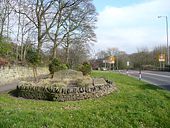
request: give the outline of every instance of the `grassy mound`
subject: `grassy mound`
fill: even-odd
[[[93,76],[98,77],[104,77],[110,80],[114,80],[119,91],[113,93],[107,96],[94,99],[85,100],[76,102],[55,102],[39,101],[31,100],[19,99],[12,97],[8,94],[0,94],[0,128],[23,128],[39,128],[44,127],[55,128],[59,127],[80,128],[128,128],[136,127],[143,128],[170,128],[170,92],[151,85],[137,80],[124,75],[111,73],[107,72],[93,72]]]

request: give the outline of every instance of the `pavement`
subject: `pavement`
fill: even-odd
[[[15,80],[13,80],[13,81],[2,86],[0,86],[0,93],[8,92],[13,90],[16,89],[17,86],[20,81],[32,81],[35,79],[32,77],[27,77],[27,78],[20,80],[21,79]],[[48,77],[50,75],[45,74],[47,75],[40,75],[39,74],[38,79],[43,79]]]
[[[141,80],[145,81],[154,85],[158,86],[162,88],[170,91],[170,72],[153,71],[152,71],[141,71]],[[139,71],[131,70],[129,70],[128,73],[128,75],[135,77],[139,79],[140,74]],[[127,75],[127,72],[125,71],[120,71],[125,74],[126,73]]]
[[[2,86],[0,86],[0,93],[7,92],[8,92],[16,88],[19,82],[20,81],[16,80],[12,82],[4,85]]]

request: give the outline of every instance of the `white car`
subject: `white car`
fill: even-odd
[[[107,68],[103,67],[100,69],[103,71],[107,71]]]

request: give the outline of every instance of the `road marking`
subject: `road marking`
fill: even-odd
[[[169,88],[167,88],[170,84],[170,80],[169,79],[167,80],[163,80],[160,78],[155,77],[157,76],[161,77],[165,79],[166,78],[170,78],[170,76],[162,75],[155,74],[151,73],[141,72],[143,73],[141,74],[146,74],[147,76],[146,77],[153,79],[151,80],[145,80],[148,79],[144,77],[146,76],[144,75],[143,76],[141,80],[143,81],[151,84],[159,87],[166,90],[170,90]],[[139,79],[139,73],[136,71],[130,71],[130,74],[128,74],[132,77],[135,77],[133,78]],[[159,83],[162,82],[165,84],[166,84],[167,87],[161,86],[163,85]],[[153,80],[157,80],[158,82],[158,83],[151,81]],[[151,75],[153,76],[150,76]]]
[[[153,85],[159,87],[163,89],[168,90],[167,88],[163,87],[159,84],[151,81],[150,80],[146,80],[145,78],[140,79],[145,82]],[[137,79],[139,78],[136,76],[133,75],[135,74],[131,75],[130,76]],[[156,78],[148,76],[153,79],[157,79]],[[160,79],[161,82],[160,78],[159,80],[157,78],[158,82]],[[164,80],[163,82],[165,82]],[[167,81],[166,80],[166,82],[167,82]],[[168,80],[168,82],[169,82],[169,81]]]
[[[166,78],[170,78],[170,76],[162,75],[155,74],[151,73],[142,72],[143,75],[142,75],[142,79],[145,79],[143,77],[148,77],[159,81],[166,82],[170,82],[170,80],[163,80],[160,78],[155,78],[154,76],[162,77]],[[139,78],[139,74],[138,73],[133,71],[132,73],[131,71],[131,75]],[[143,74],[151,75],[153,76],[146,76]]]
[[[162,75],[161,75],[150,73],[143,72],[142,74],[146,74],[151,75],[162,77],[170,78],[170,76]]]
[[[150,78],[154,79],[161,82],[161,81],[164,82],[170,82],[169,80],[164,80],[166,79],[163,80],[159,78],[157,78],[150,76],[145,76],[147,77],[142,79]],[[150,81],[149,79],[148,81]]]

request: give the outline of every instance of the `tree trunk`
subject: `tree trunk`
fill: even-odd
[[[27,50],[26,45],[23,51],[23,59],[25,62],[26,52]]]
[[[1,29],[0,33],[0,37],[4,36],[3,35],[4,26],[5,20],[2,19]]]
[[[51,79],[55,78],[54,77],[54,73],[51,74]]]
[[[21,44],[21,52],[20,50],[21,54],[20,52],[21,56],[21,61],[23,61],[23,39],[24,41],[23,37],[24,39],[24,34],[22,32]]]
[[[35,82],[37,82],[37,67],[35,66],[33,66],[33,73]]]
[[[40,54],[42,45],[43,41],[42,43],[41,30],[41,25],[42,24],[38,23],[38,42],[37,51],[40,56]]]
[[[66,64],[70,63],[69,62],[69,47],[66,47]]]
[[[21,26],[20,21],[21,17],[19,16],[21,16],[20,9],[20,1],[18,7],[19,5],[19,13],[18,22],[17,35],[17,43],[16,56],[16,61],[18,64],[18,58],[19,50],[18,45],[20,32],[20,24]]]
[[[55,42],[53,48],[53,52],[52,57],[54,60],[57,56],[57,45],[56,44],[58,43]]]
[[[24,14],[22,17],[22,22],[21,35],[22,35],[21,40],[21,54],[20,52],[21,56],[21,61],[23,61],[23,51],[24,37],[24,26],[25,28],[24,24],[25,26],[24,19]]]
[[[0,34],[1,38],[3,35],[5,23],[6,18],[7,14],[7,7],[1,9],[4,9],[4,11],[1,15],[0,13],[1,17],[0,21],[1,19],[1,30]],[[6,2],[4,1],[2,1],[2,4],[6,4]]]
[[[9,36],[9,25],[10,19],[9,21],[10,17],[9,19],[9,12],[10,14],[9,9],[9,3],[6,4],[8,4],[7,7],[7,16],[8,14],[7,19],[7,39]],[[9,1],[8,0],[8,2],[9,2]]]
[[[18,61],[19,51],[18,45],[17,43],[16,50],[16,61],[18,65]]]
[[[1,26],[0,37],[4,36],[3,35],[3,25]]]
[[[41,56],[41,52],[42,44],[42,40],[40,39],[38,39],[38,43],[37,50],[39,56]]]
[[[34,80],[36,81],[35,69],[33,65],[33,70]]]

